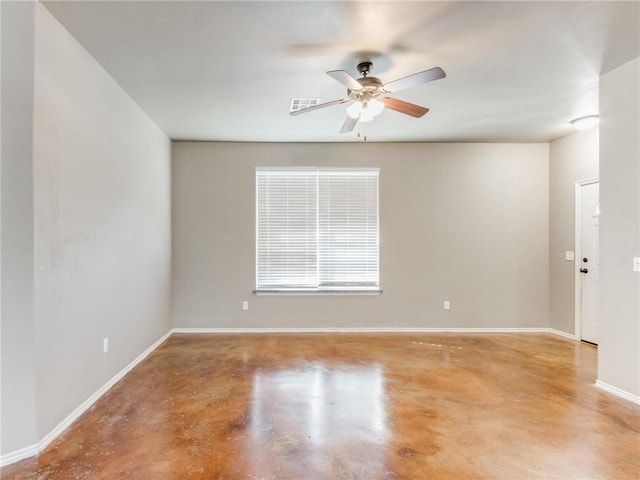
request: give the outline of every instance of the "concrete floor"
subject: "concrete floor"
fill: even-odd
[[[413,334],[203,335],[174,335],[113,388],[41,455],[2,469],[2,479],[226,479],[282,479],[301,480],[324,479],[640,479],[640,407],[595,388],[597,349],[550,335],[524,334]]]

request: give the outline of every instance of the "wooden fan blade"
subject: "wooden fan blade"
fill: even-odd
[[[297,115],[324,108],[330,106],[342,104],[350,101],[350,98],[344,98],[320,104],[310,107],[295,111],[290,112],[290,115],[294,116]]]
[[[358,120],[353,118],[349,116],[347,116],[340,131],[340,133],[346,133],[351,132],[354,128],[358,121]]]
[[[336,70],[332,71],[325,72],[329,75],[341,83],[349,89],[357,91],[362,90],[362,85],[354,78],[350,74],[343,70]]]
[[[383,90],[388,93],[391,93],[417,85],[430,82],[436,80],[446,77],[446,73],[439,67],[435,67],[430,69],[407,76],[384,85]]]
[[[387,108],[417,118],[419,118],[426,114],[429,110],[429,109],[421,106],[400,100],[394,98],[386,97],[382,99],[382,100]]]

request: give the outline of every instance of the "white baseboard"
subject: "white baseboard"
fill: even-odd
[[[61,434],[119,381],[149,355],[168,338],[172,335],[173,331],[171,329],[120,371],[97,391],[86,400],[35,445],[34,445],[0,456],[0,466],[8,465],[40,453]]]
[[[626,391],[596,379],[595,385],[596,387],[608,392],[619,397],[640,405],[640,396],[632,394]]]
[[[546,330],[548,331],[548,333],[559,336],[569,339],[574,340],[578,340],[575,336],[575,335],[559,330],[551,328],[550,328]]]
[[[214,334],[243,334],[266,333],[553,333],[558,335],[569,336],[563,332],[557,331],[552,331],[552,329],[542,327],[522,328],[451,328],[429,327],[319,327],[297,328],[282,327],[268,328],[264,327],[252,328],[235,328],[223,327],[221,328],[174,328],[171,333],[188,334],[201,334],[205,333]]]
[[[40,451],[44,449],[86,411],[100,398],[128,373],[136,366],[140,363],[172,334],[172,331],[170,330],[120,371],[97,391],[78,407],[39,442],[38,446]]]
[[[17,450],[8,453],[0,457],[0,467],[12,464],[38,454],[40,451],[37,444],[35,444],[30,446]]]

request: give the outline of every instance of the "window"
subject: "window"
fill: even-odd
[[[379,291],[378,246],[378,169],[287,169],[258,168],[256,172],[257,226],[257,261],[256,288],[257,292],[280,291],[335,291],[340,292]]]

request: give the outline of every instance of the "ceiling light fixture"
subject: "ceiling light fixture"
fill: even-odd
[[[357,64],[357,70],[362,76],[357,79],[344,70],[333,70],[326,73],[347,87],[347,97],[294,110],[293,106],[301,105],[300,99],[295,103],[296,99],[292,100],[291,115],[296,115],[321,109],[326,107],[348,103],[350,104],[346,109],[347,116],[339,133],[352,132],[356,126],[361,123],[364,131],[364,140],[367,141],[366,130],[366,124],[371,121],[383,111],[385,107],[418,119],[427,113],[430,109],[391,97],[386,95],[417,85],[426,83],[446,77],[445,73],[439,66],[401,78],[385,84],[379,78],[368,76],[373,66],[372,61],[366,60]],[[358,128],[358,138],[361,132]]]
[[[599,115],[589,115],[584,117],[576,118],[570,122],[576,130],[587,130],[596,126],[599,124]]]
[[[346,113],[352,118],[362,122],[368,122],[381,113],[385,109],[385,104],[377,99],[365,94],[346,109]]]

